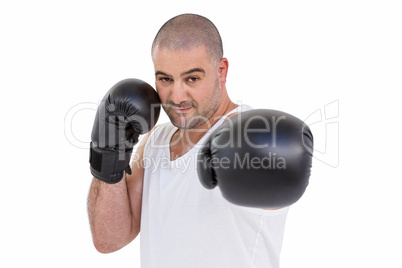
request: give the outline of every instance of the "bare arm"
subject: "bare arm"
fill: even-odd
[[[137,152],[132,163],[132,175],[124,174],[123,178],[119,183],[113,184],[108,184],[100,180],[93,178],[88,197],[88,212],[94,245],[97,250],[102,253],[110,253],[118,250],[130,243],[140,232],[142,193],[144,170],[142,163],[144,147],[150,133],[148,133],[141,141],[138,147]]]

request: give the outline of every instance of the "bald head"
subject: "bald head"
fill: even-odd
[[[208,19],[199,15],[191,14],[184,14],[175,17],[166,22],[161,28],[155,38],[152,47],[152,55],[156,48],[165,48],[173,51],[184,50],[190,50],[200,46],[204,46],[214,62],[218,62],[223,56],[223,49],[221,37],[215,25]]]

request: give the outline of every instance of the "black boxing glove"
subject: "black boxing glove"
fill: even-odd
[[[160,110],[160,102],[159,97],[153,87],[143,81],[136,79],[126,79],[117,83],[107,92],[99,106],[96,115],[91,135],[90,158],[90,169],[93,176],[98,179],[111,184],[119,182],[123,177],[124,170],[131,175],[130,162],[133,147],[138,141],[139,135],[149,132],[154,126],[159,118]]]
[[[208,189],[212,189],[218,185],[224,198],[237,205],[260,208],[279,208],[291,205],[301,198],[309,182],[310,170],[312,165],[313,137],[309,127],[297,118],[289,114],[273,110],[257,109],[240,113],[226,121],[208,137],[199,153],[197,161],[197,171],[201,184]]]

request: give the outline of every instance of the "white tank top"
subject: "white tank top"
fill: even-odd
[[[153,131],[145,146],[144,157],[145,172],[144,177],[140,236],[141,258],[141,268],[221,268],[273,268],[279,267],[279,257],[282,245],[284,229],[288,207],[277,210],[267,210],[243,207],[231,204],[223,198],[218,186],[212,190],[205,189],[199,181],[196,168],[197,154],[207,136],[219,126],[225,118],[221,118],[209,131],[189,152],[174,161],[170,161],[169,144],[172,136],[177,129],[170,122],[159,126]],[[230,113],[252,109],[244,105],[235,109]]]

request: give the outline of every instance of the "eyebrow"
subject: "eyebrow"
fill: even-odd
[[[205,70],[201,68],[194,68],[192,69],[191,69],[187,71],[182,73],[181,76],[183,76],[196,72],[200,72],[205,74]],[[155,74],[155,76],[160,75],[169,76],[169,77],[172,75],[169,75],[161,71],[156,71]]]

